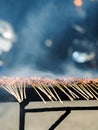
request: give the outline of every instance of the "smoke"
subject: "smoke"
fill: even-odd
[[[95,34],[96,32],[97,35],[97,31],[95,32],[96,24],[98,20],[97,18],[95,18],[93,14],[96,12],[96,8],[98,5],[97,1],[96,3],[96,7],[94,2],[93,1],[93,6],[91,2],[83,2],[83,7],[77,9],[71,0],[65,1],[67,0],[52,0],[48,1],[44,0],[28,0],[27,2],[22,0],[12,1],[6,2],[6,0],[1,0],[1,5],[3,6],[0,6],[1,10],[0,15],[1,19],[3,19],[10,22],[13,26],[18,38],[17,42],[10,51],[10,52],[6,54],[6,53],[2,54],[2,59],[4,60],[5,66],[5,70],[8,75],[29,76],[34,76],[38,75],[54,77],[55,76],[76,75],[82,73],[81,69],[79,69],[73,64],[70,54],[69,56],[69,51],[70,49],[73,45],[73,40],[76,39],[83,38],[89,39],[92,35],[92,39],[96,40],[97,39]],[[73,28],[74,24],[81,28],[85,29],[86,35],[85,34],[85,33],[82,34]],[[89,14],[91,7],[93,7],[91,11],[91,14]],[[51,43],[47,44],[46,41],[50,41]],[[94,21],[95,25],[91,26]],[[91,31],[93,32],[91,33],[87,33]],[[92,73],[91,71],[88,72]]]

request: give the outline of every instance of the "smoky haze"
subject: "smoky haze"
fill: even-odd
[[[72,58],[72,51],[74,51],[75,46],[73,42],[75,38],[76,39],[85,41],[89,41],[93,47],[93,51],[96,52],[97,36],[98,32],[97,25],[98,20],[97,16],[97,12],[98,2],[84,1],[83,2],[83,6],[79,8],[74,5],[72,0],[36,0],[27,0],[29,1],[19,0],[15,1],[11,0],[8,3],[7,0],[0,0],[1,4],[0,5],[0,18],[7,21],[11,23],[15,31],[17,36],[17,40],[10,51],[7,53],[3,53],[1,56],[4,62],[4,67],[6,71],[9,75],[16,75],[25,76],[38,75],[42,75],[46,76],[46,72],[48,76],[55,76],[53,75],[60,76],[66,76],[64,75],[71,76],[77,76],[81,75],[92,76],[92,73],[95,73],[97,76],[96,72],[94,72],[92,64],[84,64],[82,68],[80,65],[74,64],[74,62]],[[81,29],[83,30],[84,28],[84,32],[82,31],[81,33]],[[88,44],[87,43],[87,48],[89,48]],[[81,50],[81,46],[80,49],[78,50]]]

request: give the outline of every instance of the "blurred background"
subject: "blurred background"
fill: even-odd
[[[46,76],[46,75],[51,76],[59,76],[90,77],[98,77],[98,56],[97,58],[98,53],[97,48],[98,50],[98,16],[97,18],[98,13],[97,8],[98,10],[98,0],[48,0],[50,1],[42,0],[30,0],[26,1],[20,0],[14,1],[16,0],[0,0],[0,76],[4,75],[23,76],[33,76],[37,75]]]

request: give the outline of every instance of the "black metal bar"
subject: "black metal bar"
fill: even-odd
[[[66,109],[66,112],[62,115],[61,116],[49,129],[49,130],[53,130],[66,118],[71,112],[71,110],[70,109]]]
[[[20,110],[19,117],[20,115],[19,120],[19,130],[25,130],[25,117],[24,104],[20,104]]]
[[[77,111],[82,110],[80,111],[87,110],[98,110],[98,106],[91,106],[83,107],[79,106],[81,107],[68,107],[72,110],[75,111],[79,110]]]
[[[33,113],[40,112],[45,112],[58,111],[64,111],[68,109],[76,111],[74,110],[82,110],[80,111],[85,110],[98,110],[98,106],[88,106],[86,107],[61,107],[47,108],[41,108],[29,109],[25,109],[25,113],[30,113],[35,112]]]

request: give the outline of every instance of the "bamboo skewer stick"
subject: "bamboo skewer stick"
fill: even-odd
[[[46,104],[46,102],[42,96],[41,95],[36,88],[37,87],[34,87],[32,86],[37,93],[45,104]]]
[[[98,79],[84,79],[74,78],[66,79],[68,78],[62,79],[50,79],[34,78],[30,77],[32,78],[4,78],[0,79],[0,86],[10,93],[20,102],[25,101],[23,100],[27,98],[26,93],[26,87],[28,87],[28,86],[35,90],[36,94],[37,93],[44,103],[47,103],[41,94],[42,93],[43,93],[47,96],[49,100],[53,102],[58,100],[62,103],[63,103],[59,94],[58,91],[60,91],[65,94],[65,97],[72,101],[75,100],[80,99],[81,97],[81,96],[86,100],[94,99],[98,100]]]
[[[63,103],[61,99],[55,89],[52,85],[50,85],[57,97],[60,102]]]

